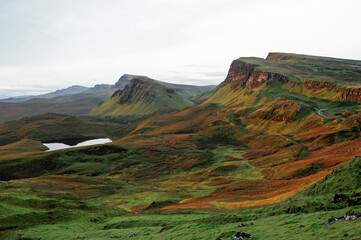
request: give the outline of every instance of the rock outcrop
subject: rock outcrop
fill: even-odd
[[[339,98],[342,100],[353,101],[361,102],[361,88],[347,88],[349,89],[344,89],[342,94],[341,94]]]
[[[357,102],[361,101],[361,88],[354,88],[342,87],[338,85],[334,84],[330,82],[322,82],[310,80],[306,80],[305,82],[304,80],[304,86],[308,89],[312,90],[316,90],[327,89],[327,90],[332,89],[335,91],[340,92],[339,100],[349,101],[353,101]]]
[[[232,89],[243,88],[247,89],[247,94],[253,89],[258,87],[265,83],[268,84],[275,79],[283,83],[287,83],[289,81],[287,77],[281,74],[265,72],[257,67],[256,65],[249,64],[238,60],[234,60],[231,65],[227,76],[224,83],[232,83]]]

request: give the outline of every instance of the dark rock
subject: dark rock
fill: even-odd
[[[130,237],[135,237],[137,235],[134,233],[132,233]]]
[[[242,223],[237,226],[239,227],[245,227],[249,225],[246,223]]]
[[[244,232],[240,233],[242,232],[238,232],[229,240],[246,240],[252,237],[251,234],[249,234]]]
[[[351,213],[353,214],[348,213],[344,216],[343,216],[336,218],[333,216],[325,221],[324,225],[328,225],[333,221],[346,221],[344,220],[350,221],[354,220],[360,217],[361,217],[361,212],[357,212],[359,213]]]
[[[249,224],[253,226],[255,224],[252,222]]]
[[[335,194],[334,197],[333,203],[338,203],[343,201],[349,198],[345,195],[343,194]]]
[[[298,226],[301,228],[306,227],[303,225]]]
[[[342,235],[345,237],[347,237],[349,235],[346,233]]]

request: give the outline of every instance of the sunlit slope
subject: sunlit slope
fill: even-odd
[[[175,111],[193,105],[190,101],[184,99],[177,94],[173,89],[167,88],[155,81],[147,78],[135,77],[130,82],[123,90],[118,91],[110,98],[93,109],[89,114],[95,116],[129,116],[135,118],[140,118],[152,115]]]

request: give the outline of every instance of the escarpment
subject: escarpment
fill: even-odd
[[[269,85],[275,80],[281,82],[282,84],[291,83],[295,86],[302,86],[309,90],[315,91],[330,90],[339,94],[334,100],[361,102],[361,87],[349,87],[346,85],[341,85],[336,82],[315,80],[310,75],[310,78],[299,78],[290,74],[285,74],[284,65],[285,64],[290,61],[296,62],[307,58],[302,58],[302,56],[290,56],[277,53],[270,53],[266,60],[260,61],[261,65],[255,63],[251,61],[237,59],[232,62],[226,78],[222,85],[230,84],[232,90],[245,89],[245,94],[250,94],[252,90],[259,87],[264,84]],[[263,64],[271,61],[276,63],[270,67]],[[282,66],[278,73],[276,66]],[[317,93],[313,97],[318,98]],[[274,71],[269,70],[270,68]]]
[[[361,102],[361,88],[347,88],[349,89],[344,89],[342,94],[341,94],[339,98],[342,100],[353,101]]]
[[[342,87],[332,83],[328,82],[321,82],[309,80],[305,80],[303,84],[307,89],[314,90],[320,90],[324,89],[329,90],[333,89],[332,90],[340,93],[339,98],[341,100],[345,101],[349,101],[360,102],[361,100],[361,88],[354,88]]]
[[[253,89],[258,87],[265,83],[268,84],[274,79],[275,79],[283,83],[287,83],[289,81],[287,77],[283,75],[278,73],[274,73],[266,72],[260,69],[255,65],[246,63],[238,60],[234,60],[231,65],[227,76],[224,83],[231,83],[232,89],[245,88],[247,93],[249,93]]]

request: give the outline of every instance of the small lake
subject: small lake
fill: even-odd
[[[79,147],[95,145],[99,144],[103,144],[112,142],[112,140],[108,138],[98,138],[100,139],[95,139],[84,141],[72,146],[62,143],[43,143],[43,145],[50,149],[46,150],[47,151],[51,151],[63,149]]]

